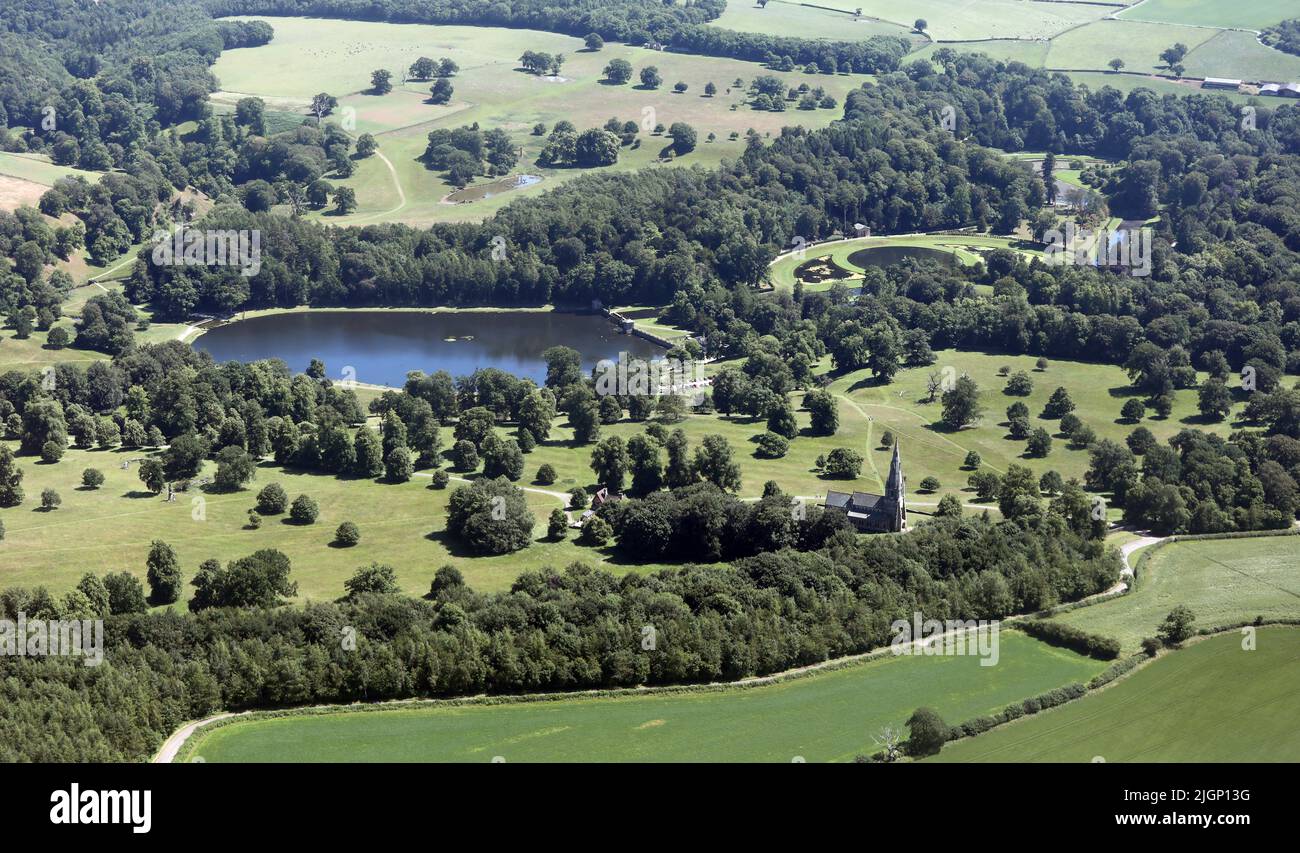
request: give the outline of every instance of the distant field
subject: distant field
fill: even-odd
[[[1119,17],[1125,20],[1138,20],[1218,27],[1233,27],[1261,29],[1300,13],[1294,0],[1249,0],[1245,2],[1226,2],[1222,0],[1147,0],[1131,8],[1120,12]]]
[[[926,31],[930,37],[943,41],[948,40],[1016,37],[1021,38],[1047,38],[1078,24],[1098,19],[1114,11],[1114,7],[1082,3],[1036,2],[1032,0],[910,0],[906,4],[893,0],[828,0],[817,4],[851,11],[860,7],[865,15],[901,24],[910,28],[916,19],[925,19],[928,25]]]
[[[763,8],[749,0],[729,0],[723,15],[711,22],[712,26],[744,32],[753,32],[784,36],[838,40],[856,40],[878,35],[909,37],[918,43],[924,43],[925,38],[911,32],[911,23],[881,21],[865,16],[855,20],[851,8],[844,11],[832,11],[798,3],[773,0]],[[817,5],[833,7],[836,3],[823,3]]]
[[[1062,614],[1055,619],[1094,633],[1119,638],[1126,651],[1136,651],[1143,637],[1153,636],[1166,615],[1178,604],[1190,606],[1200,626],[1217,626],[1256,618],[1300,617],[1300,577],[1295,573],[1300,549],[1300,538],[1288,536],[1178,542],[1156,549],[1141,569],[1135,591],[1121,598]]]
[[[1262,628],[1257,631],[1257,649],[1243,651],[1241,634],[1233,632],[1200,641],[1167,654],[1110,687],[1062,706],[970,738],[950,743],[931,762],[1025,762],[1300,762],[1300,731],[1295,724],[1295,707],[1300,695],[1300,631],[1288,628]]]
[[[79,173],[93,183],[99,179],[99,173],[89,172],[55,164],[42,155],[0,152],[0,210],[11,211],[21,206],[37,206],[40,198],[58,179]]]
[[[326,216],[327,221],[345,225],[397,220],[414,224],[484,218],[514,198],[543,191],[584,171],[540,168],[534,163],[546,139],[530,133],[534,124],[570,120],[579,130],[602,125],[611,117],[650,126],[683,121],[697,129],[698,148],[673,163],[716,167],[724,158],[741,155],[747,130],[776,134],[786,125],[821,127],[842,116],[844,96],[867,79],[867,75],[775,74],[794,86],[822,87],[837,100],[837,108],[763,113],[744,106],[744,89],[728,91],[737,78],[746,82],[769,72],[757,63],[654,51],[611,43],[597,53],[586,52],[581,39],[540,31],[271,17],[276,34],[269,46],[225,51],[213,69],[225,91],[215,96],[226,108],[243,94],[262,96],[277,113],[277,126],[290,124],[291,113],[305,114],[309,97],[324,90],[341,100],[335,121],[354,120],[354,132],[375,134],[381,155],[360,161],[353,178],[333,182],[356,189],[359,209],[347,217]],[[466,205],[441,202],[454,189],[420,162],[431,129],[472,124],[506,129],[524,151],[514,173],[543,175],[542,183]],[[401,82],[406,68],[421,55],[453,58],[460,66],[451,103],[442,107],[425,103],[430,83]],[[645,90],[638,85],[610,86],[601,82],[605,65],[615,57],[629,60],[636,76],[644,66],[656,65],[665,82],[658,90]],[[668,139],[642,131],[638,147],[623,147],[618,164],[601,171],[624,171],[658,166]],[[566,55],[559,82],[517,71],[517,59],[525,49]],[[386,68],[394,71],[395,90],[384,97],[366,94],[371,69]],[[750,11],[755,14],[811,12],[793,8]],[[715,98],[702,96],[709,81],[719,88]],[[689,85],[685,94],[672,91],[679,80]]]
[[[1045,64],[1048,68],[1079,69],[1105,69],[1112,58],[1124,59],[1126,71],[1168,74],[1158,54],[1178,41],[1193,49],[1217,35],[1214,30],[1200,28],[1119,20],[1104,20],[1071,31],[1052,40]]]
[[[1184,61],[1190,76],[1215,76],[1257,81],[1300,81],[1300,56],[1285,53],[1259,43],[1254,34],[1240,31],[1222,31],[1189,52]],[[1300,17],[1300,5],[1296,6],[1295,14]]]
[[[507,762],[720,761],[754,762],[845,761],[880,748],[872,741],[884,725],[899,727],[918,705],[935,706],[947,719],[962,720],[998,709],[1012,701],[1095,675],[1104,664],[1034,641],[1015,631],[1002,631],[999,664],[983,668],[975,656],[889,658],[767,686],[713,692],[557,700],[511,704],[334,713],[237,722],[199,736],[191,754],[209,762],[350,761],[487,762],[498,756]]]

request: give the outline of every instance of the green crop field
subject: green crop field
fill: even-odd
[[[1300,760],[1300,731],[1295,724],[1294,708],[1300,696],[1300,631],[1288,628],[1262,628],[1257,631],[1255,650],[1243,650],[1243,637],[1235,631],[1189,644],[1185,649],[1170,652],[1109,687],[1061,707],[995,729],[982,735],[950,743],[932,761],[948,762],[1294,762]]]
[[[1296,572],[1297,556],[1300,552],[1300,539],[1289,536],[1251,538],[1176,542],[1156,549],[1140,568],[1136,590],[1121,598],[1062,614],[1054,618],[1090,632],[1120,639],[1126,652],[1136,651],[1143,637],[1155,636],[1157,627],[1177,604],[1186,604],[1193,612],[1199,626],[1219,626],[1257,618],[1300,618],[1300,584]]]
[[[965,719],[995,710],[1014,700],[1096,675],[1104,664],[1035,641],[1015,631],[1002,631],[997,665],[982,668],[976,656],[886,658],[771,685],[703,692],[621,697],[580,698],[495,705],[448,706],[303,715],[235,722],[199,735],[188,753],[209,762],[342,761],[427,761],[486,762],[498,757],[508,762],[619,761],[661,762],[682,761],[814,762],[845,761],[878,748],[872,739],[886,725],[898,728],[918,705],[931,705],[948,719]]]
[[[1216,27],[1232,27],[1260,29],[1297,15],[1298,11],[1293,0],[1250,0],[1246,2],[1225,2],[1221,0],[1146,0],[1132,8],[1120,12],[1118,17],[1125,20],[1139,20]]]
[[[340,99],[334,120],[348,122],[353,133],[373,133],[379,144],[379,155],[360,161],[353,177],[333,182],[356,189],[358,210],[346,217],[318,214],[339,225],[396,220],[413,224],[483,218],[518,196],[542,191],[585,170],[540,168],[534,163],[546,139],[530,133],[534,124],[569,120],[580,130],[603,125],[611,117],[648,126],[684,121],[698,131],[698,148],[671,163],[715,167],[725,158],[741,155],[747,130],[774,135],[785,125],[821,127],[841,117],[844,96],[868,76],[770,72],[757,63],[646,50],[613,43],[598,52],[585,51],[581,39],[546,32],[495,28],[417,25],[270,17],[276,35],[268,46],[224,51],[213,69],[223,90],[213,97],[227,109],[244,94],[262,97],[272,111],[304,114],[311,96],[324,90]],[[543,176],[537,185],[465,204],[443,201],[455,189],[421,162],[429,131],[475,123],[508,131],[523,151],[514,173]],[[737,78],[747,82],[761,74],[774,74],[793,86],[823,87],[840,105],[833,109],[757,112],[744,104],[744,90],[730,88]],[[409,65],[421,55],[452,58],[462,69],[453,79],[455,94],[447,106],[427,104],[429,82],[401,82]],[[625,146],[611,172],[662,166],[668,139],[642,131],[637,147]],[[657,66],[665,82],[658,90],[603,84],[603,67],[615,57],[630,61],[636,74],[647,65]],[[517,59],[526,50],[565,54],[566,60],[559,80],[530,75],[517,68]],[[394,72],[394,90],[384,97],[368,94],[371,70],[384,67]],[[711,81],[719,88],[716,97],[704,97],[704,87]],[[672,91],[678,81],[689,85],[683,94]]]

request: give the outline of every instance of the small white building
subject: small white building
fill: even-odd
[[[1243,81],[1235,79],[1206,77],[1201,88],[1237,90],[1241,87]]]

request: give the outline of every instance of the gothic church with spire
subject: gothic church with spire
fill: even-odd
[[[845,512],[849,520],[859,532],[901,532],[907,529],[905,497],[905,485],[899,445],[895,443],[884,495],[861,492],[848,493],[828,490],[824,506]]]

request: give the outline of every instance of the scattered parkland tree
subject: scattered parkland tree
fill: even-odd
[[[531,541],[535,518],[527,503],[524,492],[503,478],[489,479],[477,478],[471,485],[457,487],[450,496],[447,513],[447,533],[478,555],[491,555],[509,553],[527,547]]]
[[[392,72],[385,69],[378,69],[371,72],[371,92],[376,95],[384,95],[392,92]]]
[[[336,528],[334,542],[341,547],[351,547],[356,545],[360,539],[360,532],[358,526],[354,523],[350,521],[344,521]]]
[[[611,83],[618,85],[623,85],[629,82],[633,73],[633,69],[630,63],[626,60],[617,58],[610,61],[603,70],[604,77]]]
[[[319,514],[319,508],[315,500],[305,494],[301,494],[294,499],[289,510],[289,517],[295,524],[306,525],[314,524]]]
[[[153,540],[146,562],[147,579],[150,589],[150,602],[156,605],[175,603],[179,599],[183,584],[178,558],[171,546],[159,540]]]
[[[605,43],[603,38],[597,33],[594,32],[587,35],[584,40],[586,50],[594,53],[603,49]]]
[[[430,88],[430,94],[429,103],[437,105],[446,105],[451,99],[454,92],[454,86],[448,79],[440,76]]]
[[[942,394],[942,422],[951,429],[959,429],[980,419],[983,413],[983,408],[979,401],[979,388],[975,381],[967,375],[962,375],[954,384],[953,388]]]

